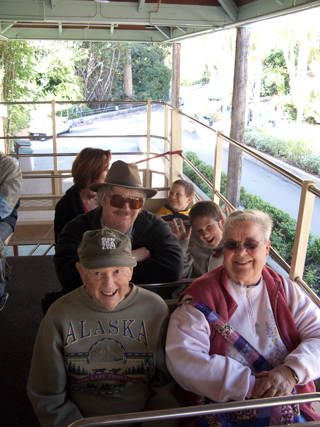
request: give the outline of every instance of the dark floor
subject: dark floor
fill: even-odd
[[[23,257],[8,257],[8,262],[11,267],[11,276],[6,287],[9,297],[5,307],[0,313],[0,333],[1,351],[0,355],[1,381],[0,426],[5,427],[40,427],[26,393],[26,383],[32,354],[33,346],[39,325],[43,317],[41,305],[41,300],[46,292],[59,290],[60,286],[54,270],[53,256],[37,256]]]

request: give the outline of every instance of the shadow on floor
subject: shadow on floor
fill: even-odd
[[[5,307],[0,313],[0,331],[1,353],[0,359],[1,373],[1,396],[0,415],[1,425],[5,427],[14,427],[18,426],[29,427],[39,427],[38,422],[26,393],[26,385],[31,359],[33,347],[39,325],[43,317],[41,305],[41,300],[47,292],[60,290],[60,286],[55,273],[52,256],[31,256],[29,257],[7,257],[8,262],[11,267],[10,278],[6,287],[9,297]]]

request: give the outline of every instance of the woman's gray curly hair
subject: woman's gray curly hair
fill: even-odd
[[[271,233],[273,225],[273,222],[270,216],[265,212],[258,210],[238,210],[231,213],[226,219],[223,229],[223,240],[228,229],[234,226],[236,222],[249,221],[257,225],[260,229],[263,237],[264,243],[267,243],[270,238]]]

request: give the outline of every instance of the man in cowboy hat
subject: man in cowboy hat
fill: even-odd
[[[145,199],[153,197],[158,191],[143,187],[141,181],[139,172],[136,164],[129,164],[122,161],[115,161],[109,170],[104,183],[90,185],[90,189],[97,192],[97,200],[100,206],[84,215],[80,215],[65,226],[58,238],[54,259],[55,269],[65,294],[82,285],[81,279],[76,267],[78,259],[77,250],[85,231],[99,229],[105,227],[117,230],[128,236],[132,243],[132,254],[138,265],[134,268],[132,280],[135,284],[162,283],[176,281],[181,278],[183,267],[183,254],[176,237],[172,232],[168,224],[155,214],[141,209]]]
[[[36,414],[42,426],[64,427],[84,417],[102,416],[132,412],[174,408],[180,405],[181,390],[172,379],[165,365],[164,348],[169,312],[168,306],[161,297],[130,282],[133,270],[137,263],[132,256],[130,239],[121,232],[105,228],[85,232],[78,249],[79,262],[75,263],[84,284],[61,298],[53,304],[41,323],[36,339],[28,381],[27,390]],[[166,420],[164,425],[172,427],[177,424],[179,420]],[[156,421],[151,423],[152,427],[160,425]]]

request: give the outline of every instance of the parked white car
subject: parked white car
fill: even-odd
[[[30,120],[29,135],[31,138],[37,136],[41,137],[40,140],[45,140],[47,136],[52,136],[53,132],[52,125],[52,119],[47,115],[38,110],[30,111]],[[58,134],[71,132],[72,126],[74,124],[65,117],[61,117],[57,116],[55,117],[56,127],[56,133]]]

